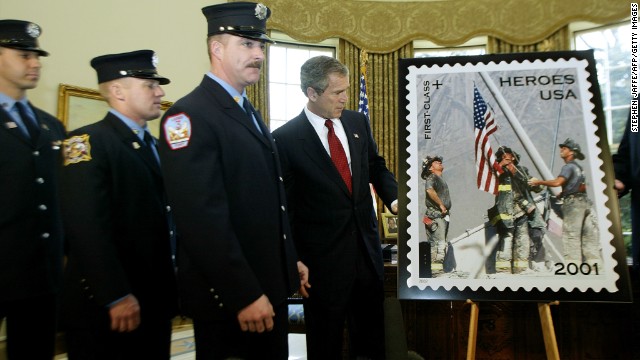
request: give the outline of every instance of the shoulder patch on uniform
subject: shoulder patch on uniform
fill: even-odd
[[[191,125],[190,118],[184,113],[180,113],[166,118],[163,125],[165,135],[165,139],[169,147],[173,150],[181,149],[188,146],[191,135]]]
[[[92,159],[91,154],[90,136],[87,134],[82,134],[84,135],[74,136],[63,141],[63,146],[64,166],[78,163],[84,161],[89,161]]]

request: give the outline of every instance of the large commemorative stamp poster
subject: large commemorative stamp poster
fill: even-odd
[[[613,188],[613,172],[592,51],[584,51],[439,58],[401,59],[399,73],[399,142],[400,222],[398,271],[399,297],[403,299],[421,299],[627,301],[631,299],[627,265],[620,228],[618,204]]]

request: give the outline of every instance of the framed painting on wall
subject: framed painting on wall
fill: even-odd
[[[57,115],[58,119],[62,121],[68,131],[102,120],[109,109],[109,106],[97,90],[65,84],[60,84],[58,91],[58,106]],[[148,128],[154,137],[158,138],[159,134],[159,126],[151,124]],[[164,111],[170,107],[172,103],[168,101],[163,101],[160,108]]]

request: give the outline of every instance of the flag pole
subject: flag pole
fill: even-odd
[[[368,60],[368,53],[367,51],[363,49],[360,53],[360,69],[361,73],[365,80],[365,85],[367,81],[366,75]]]
[[[371,115],[369,109],[368,99],[367,94],[367,84],[366,77],[368,58],[368,54],[366,50],[361,50],[360,55],[360,65],[359,88],[359,92],[358,111],[364,114],[369,122],[371,121]]]
[[[537,169],[545,180],[550,180],[555,178],[537,150],[535,146],[524,130],[517,118],[493,81],[486,72],[478,72],[482,78],[503,111],[507,120],[511,126]],[[559,187],[550,187],[551,190],[554,195],[559,195],[560,191]]]

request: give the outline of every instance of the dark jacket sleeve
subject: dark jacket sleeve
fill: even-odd
[[[368,138],[369,170],[369,181],[374,187],[378,195],[389,209],[391,208],[391,203],[398,198],[398,185],[395,177],[386,165],[386,161],[378,152],[378,147],[373,137],[372,132],[367,119],[363,116],[366,126]]]

